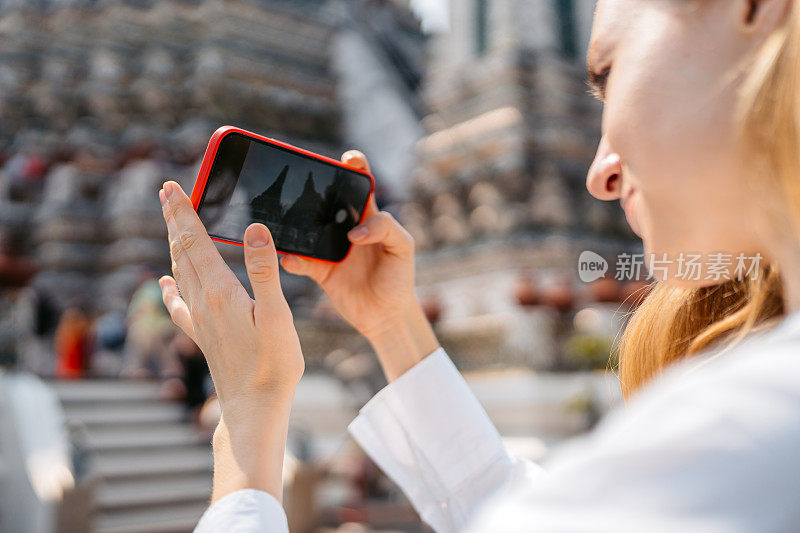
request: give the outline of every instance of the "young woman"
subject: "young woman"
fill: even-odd
[[[633,229],[643,240],[647,254],[672,261],[663,280],[638,310],[626,330],[621,349],[620,378],[629,405],[609,416],[593,434],[556,453],[545,469],[513,457],[437,341],[414,296],[414,249],[412,239],[396,221],[370,204],[367,221],[349,233],[355,249],[345,263],[331,266],[287,256],[280,261],[288,271],[312,277],[324,290],[337,311],[372,342],[390,384],[364,407],[349,429],[359,443],[402,488],[425,521],[437,531],[800,531],[800,136],[800,0],[599,0],[589,57],[590,80],[605,103],[603,138],[586,185],[601,200],[619,200]],[[214,437],[214,501],[197,528],[202,531],[287,531],[281,506],[281,471],[290,405],[304,365],[291,313],[280,291],[276,250],[264,225],[250,225],[245,236],[245,259],[256,300],[251,300],[215,250],[184,192],[170,181],[160,194],[169,231],[175,278],[161,279],[165,302],[175,322],[196,341],[207,357],[224,414]],[[681,276],[681,254],[764,257],[741,281],[715,281],[710,261],[704,262],[698,279]],[[342,160],[358,168],[368,164],[358,152],[347,152]]]

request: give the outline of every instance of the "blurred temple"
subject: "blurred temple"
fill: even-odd
[[[0,462],[21,467],[0,469],[0,531],[190,531],[208,501],[211,467],[207,432],[219,415],[202,356],[172,327],[160,301],[154,278],[170,270],[168,249],[156,191],[170,177],[190,190],[210,132],[224,124],[236,124],[336,158],[347,147],[358,146],[369,155],[380,183],[379,200],[401,195],[412,167],[412,146],[420,138],[418,86],[423,76],[425,39],[414,16],[401,2],[290,0],[37,1],[0,1],[0,277],[0,364],[46,377],[72,380],[49,390],[18,371],[0,378]],[[307,378],[295,410],[293,436],[296,467],[287,469],[287,502],[294,500],[293,531],[350,521],[342,505],[361,513],[367,493],[357,484],[364,471],[370,480],[377,476],[360,454],[341,453],[346,423],[354,415],[356,404],[381,385],[363,342],[339,322],[316,310],[319,295],[307,280],[286,276],[282,283],[295,312],[311,366],[327,372],[320,379]],[[389,509],[383,524],[419,525],[402,498],[395,497],[398,514]],[[319,483],[333,483],[331,495],[315,501],[317,514],[301,507]],[[227,261],[246,284],[240,248],[219,246]],[[44,451],[58,459],[48,471],[25,468],[28,458]],[[54,430],[49,433],[35,430],[36,419]],[[44,399],[26,408],[25,396]]]
[[[155,280],[171,268],[157,191],[167,178],[192,188],[208,138],[221,125],[234,124],[334,158],[353,147],[366,153],[376,178],[378,206],[394,213],[416,238],[419,297],[445,348],[465,375],[510,448],[537,460],[556,442],[589,429],[617,397],[616,378],[605,370],[613,363],[613,340],[646,283],[605,278],[586,285],[575,275],[580,252],[591,249],[612,264],[617,253],[637,250],[617,208],[590,199],[583,182],[599,138],[600,106],[586,93],[584,61],[595,0],[0,0],[0,333],[0,531],[178,532],[191,530],[208,501],[212,466],[208,442],[219,413],[207,367],[197,347],[171,324]],[[293,310],[308,368],[295,397],[286,465],[285,500],[292,531],[426,531],[407,501],[347,437],[344,429],[362,404],[385,384],[369,345],[338,317],[312,282],[281,272],[282,285]],[[223,257],[247,287],[240,247],[218,245]]]
[[[123,311],[144,266],[163,273],[169,268],[165,231],[155,193],[166,178],[175,178],[190,190],[208,136],[219,124],[230,123],[251,127],[330,155],[340,151],[340,113],[329,53],[334,27],[322,10],[324,2],[175,1],[153,2],[75,2],[42,3],[8,2],[1,8],[0,31],[4,44],[1,54],[0,111],[6,163],[0,195],[4,225],[25,232],[41,269],[33,284],[52,294],[62,306],[78,305],[100,310]]]
[[[418,144],[419,164],[412,176],[412,199],[400,208],[401,217],[421,250],[418,277],[422,297],[435,309],[445,346],[452,335],[454,345],[477,347],[454,351],[462,368],[480,366],[487,363],[518,364],[540,368],[561,367],[558,328],[553,324],[598,301],[609,312],[642,286],[638,282],[626,287],[609,278],[592,287],[579,284],[575,275],[581,250],[591,250],[605,257],[613,266],[615,254],[630,248],[633,237],[616,207],[592,199],[585,189],[585,177],[600,138],[600,104],[589,95],[585,81],[585,57],[595,2],[584,0],[529,1],[473,0],[449,3],[449,29],[431,38],[427,73],[421,93],[428,112],[422,122],[426,134]],[[604,328],[603,334],[612,334],[619,324]]]

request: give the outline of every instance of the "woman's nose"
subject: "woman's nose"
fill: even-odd
[[[620,155],[612,151],[607,139],[604,136],[598,147],[597,153],[587,175],[587,189],[593,196],[601,200],[607,201],[611,201],[619,199],[621,195],[621,185],[622,169]]]

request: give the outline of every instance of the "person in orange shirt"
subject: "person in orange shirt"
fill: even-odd
[[[91,355],[90,324],[88,319],[84,312],[77,308],[69,308],[63,313],[55,334],[56,363],[55,376],[62,379],[71,379],[83,377],[88,369]]]

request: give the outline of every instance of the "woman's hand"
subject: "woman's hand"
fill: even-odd
[[[281,499],[281,473],[289,413],[295,389],[303,373],[304,362],[292,315],[280,287],[278,263],[275,246],[265,225],[254,224],[247,228],[244,238],[244,257],[255,300],[251,298],[219,254],[186,195],[176,182],[166,182],[159,194],[168,231],[174,278],[165,276],[160,279],[164,302],[173,320],[202,350],[208,362],[222,410],[222,420],[215,434],[215,462],[214,499],[239,488],[261,488]]]
[[[369,340],[377,351],[387,377],[390,381],[396,378],[437,347],[438,343],[416,299],[414,289],[414,242],[409,233],[388,212],[379,212],[371,196],[365,209],[364,221],[347,235],[354,246],[345,260],[336,264],[308,260],[295,256],[284,256],[280,262],[289,273],[308,276],[320,285],[339,314]],[[352,149],[342,156],[343,163],[358,169],[369,170],[365,155]]]

